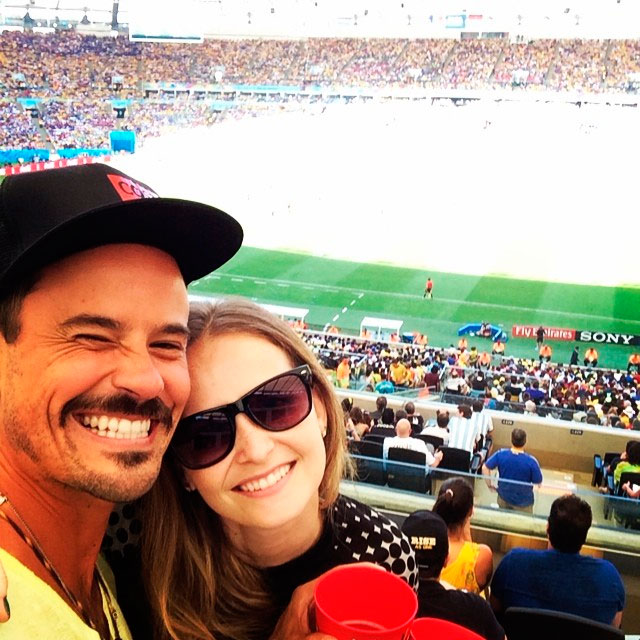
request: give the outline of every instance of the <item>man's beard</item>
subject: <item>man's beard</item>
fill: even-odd
[[[32,437],[33,430],[19,421],[16,413],[12,412],[4,426],[10,446],[24,454],[37,465],[47,480],[73,490],[85,493],[109,502],[125,502],[139,497],[148,491],[158,476],[162,457],[159,451],[137,451],[103,452],[104,458],[112,461],[122,473],[93,471],[85,466],[83,453],[71,439],[65,439],[68,463],[61,467],[62,477],[58,477],[45,468],[42,446],[49,446],[53,450],[54,442]],[[48,429],[52,431],[57,428],[67,431],[69,418],[75,413],[110,414],[125,414],[131,419],[150,419],[154,421],[154,429],[164,429],[168,434],[173,426],[172,412],[161,400],[155,398],[139,403],[130,396],[121,394],[102,398],[91,397],[87,394],[81,394],[67,402],[61,409],[58,428],[47,417]]]

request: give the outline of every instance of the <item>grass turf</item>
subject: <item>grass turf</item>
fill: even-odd
[[[589,286],[488,276],[476,276],[424,271],[390,265],[341,261],[302,254],[243,247],[234,259],[215,273],[191,285],[190,292],[214,296],[241,295],[259,302],[309,308],[307,321],[311,327],[321,328],[327,323],[335,324],[344,332],[357,333],[364,315],[404,320],[402,332],[415,330],[428,334],[430,345],[445,346],[457,342],[457,329],[465,323],[485,321],[502,326],[510,336],[512,324],[539,325],[585,330],[640,334],[640,288]],[[599,366],[626,367],[631,348],[618,345],[595,345],[600,354]],[[505,354],[532,358],[536,356],[534,339],[510,339]],[[551,341],[554,362],[567,362],[574,342]],[[422,299],[427,274],[434,280],[434,299]],[[489,340],[473,337],[468,343],[490,351]],[[581,356],[589,345],[579,343]]]

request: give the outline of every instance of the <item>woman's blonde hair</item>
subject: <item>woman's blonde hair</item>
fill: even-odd
[[[248,565],[230,544],[219,517],[196,492],[185,492],[182,471],[169,453],[165,457],[158,481],[143,501],[143,571],[154,614],[155,638],[179,640],[209,640],[227,638],[246,640],[268,637],[281,611],[264,584],[260,570]],[[314,393],[323,404],[327,418],[327,430],[324,442],[327,463],[319,489],[320,507],[326,514],[338,496],[340,480],[349,466],[342,412],[327,376],[315,357],[297,334],[283,321],[261,307],[247,300],[231,298],[213,303],[192,303],[189,322],[190,344],[230,333],[244,333],[263,338],[282,349],[288,356],[293,367],[306,364],[312,369]]]

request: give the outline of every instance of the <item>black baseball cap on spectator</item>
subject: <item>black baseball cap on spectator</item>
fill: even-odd
[[[449,552],[448,533],[446,523],[438,514],[427,510],[418,510],[409,515],[405,520],[402,526],[402,531],[408,538],[411,545],[415,552],[416,562],[420,570],[420,576],[435,578],[439,575],[445,563]]]
[[[53,169],[7,177],[0,186],[0,294],[23,276],[74,253],[112,243],[135,243],[157,247],[175,258],[186,283],[212,272],[228,260],[238,251],[244,234],[239,223],[227,214],[211,206],[179,199],[161,198],[148,186],[105,164],[89,164],[57,169]]]

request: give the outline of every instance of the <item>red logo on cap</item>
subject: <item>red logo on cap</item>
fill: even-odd
[[[123,201],[127,201],[148,198],[155,198],[160,197],[148,188],[138,183],[127,177],[115,174],[107,174],[108,179],[109,179],[119,196]]]

